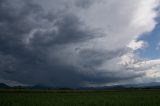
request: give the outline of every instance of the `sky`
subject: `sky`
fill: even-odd
[[[139,84],[160,83],[160,18],[159,16],[160,12],[159,8],[160,4],[160,0],[0,0],[0,83],[5,83],[11,86],[15,86],[19,85],[24,86],[39,84],[56,87],[94,87],[118,85]]]

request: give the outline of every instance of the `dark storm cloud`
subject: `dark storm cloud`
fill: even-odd
[[[81,64],[84,66],[82,67],[87,67],[91,69],[93,69],[94,66],[95,68],[100,65],[104,63],[103,62],[107,60],[108,61],[114,58],[119,57],[126,53],[127,51],[128,50],[124,50],[108,51],[104,51],[100,50],[102,51],[91,49],[83,49],[85,50],[81,50],[79,54],[79,57],[82,59]]]
[[[77,6],[83,8],[87,8],[95,1],[93,0],[79,0],[75,3],[76,5]]]
[[[92,33],[86,30],[86,32],[84,29],[80,29],[80,27],[82,23],[80,22],[79,21],[75,16],[71,14],[68,14],[64,16],[63,15],[62,19],[56,21],[55,24],[51,27],[55,27],[55,29],[49,30],[51,29],[44,30],[46,31],[42,30],[39,30],[35,32],[33,36],[34,36],[31,41],[31,42],[36,43],[40,43],[44,42],[47,46],[49,45],[53,46],[53,44],[57,45],[74,43],[85,42],[87,40],[91,39],[95,37],[94,34],[95,33]],[[57,27],[57,31],[56,29]]]
[[[115,73],[107,72],[106,70],[105,75],[98,71],[97,66],[101,65],[104,61],[113,59],[125,53],[125,50],[109,51],[101,51],[94,49],[93,50],[87,49],[81,49],[81,44],[97,37],[98,37],[94,31],[91,31],[81,27],[83,24],[77,17],[72,14],[62,11],[58,13],[45,13],[41,7],[41,6],[35,4],[30,1],[24,0],[0,0],[0,63],[0,78],[2,79],[18,81],[18,82],[30,84],[35,84],[40,83],[55,86],[80,86],[84,82],[102,83],[116,81],[124,79],[130,79],[132,76],[137,77],[137,76],[131,75],[123,77],[116,76]],[[73,55],[77,53],[77,58],[76,59],[72,58],[65,57],[64,55],[69,52],[70,54],[70,45],[79,45],[73,50]],[[74,64],[68,64],[67,61],[75,60],[79,61]],[[86,7],[84,1],[77,4]],[[59,52],[63,50],[62,54]],[[89,0],[88,3],[89,6]]]
[[[11,2],[8,0],[0,0],[0,30],[1,28],[0,37],[0,42],[1,60],[0,64],[1,72],[1,78],[15,80],[26,83],[53,83],[65,85],[65,84],[76,83],[73,81],[69,82],[76,74],[71,70],[76,70],[71,67],[58,63],[55,59],[53,64],[47,62],[49,61],[45,58],[47,53],[44,51],[51,47],[54,48],[54,46],[59,44],[61,45],[65,45],[69,43],[73,43],[82,42],[86,40],[86,39],[90,39],[89,32],[85,32],[78,29],[80,23],[74,16],[70,15],[65,15],[60,21],[56,22],[56,26],[59,30],[58,35],[54,30],[38,31],[34,33],[33,38],[30,42],[32,44],[28,45],[32,48],[32,50],[28,49],[24,43],[24,40],[27,35],[30,32],[35,29],[41,28],[40,22],[44,20],[51,22],[53,21],[52,19],[57,17],[52,16],[54,15],[42,14],[43,11],[41,7],[30,2],[23,1],[23,6],[15,7],[18,4],[14,4],[18,1],[15,0]],[[49,39],[45,41],[44,40],[49,37]]]

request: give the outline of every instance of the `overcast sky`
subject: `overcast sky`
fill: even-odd
[[[18,85],[32,85],[41,84],[56,87],[76,87],[99,86],[103,86],[131,84],[142,84],[156,82],[160,82],[160,27],[159,8],[160,0],[0,0],[0,82],[13,86]]]

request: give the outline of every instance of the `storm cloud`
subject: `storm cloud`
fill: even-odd
[[[120,7],[118,2],[110,0],[106,1],[100,1],[82,0],[81,2],[77,0],[72,0],[68,2],[65,0],[13,0],[0,0],[0,73],[0,79],[17,82],[23,84],[43,84],[53,86],[73,87],[99,85],[106,85],[112,83],[116,83],[128,81],[134,82],[136,78],[146,77],[146,71],[139,71],[144,69],[134,67],[137,63],[141,63],[143,61],[134,57],[135,49],[127,46],[131,42],[138,39],[136,38],[144,33],[152,30],[156,24],[155,18],[157,13],[154,9],[156,6],[157,0],[147,0],[146,4],[144,0],[134,2],[134,0],[122,0]],[[146,11],[147,19],[141,15],[140,11]],[[137,5],[142,6],[148,6],[148,9],[144,8],[140,9]],[[137,50],[143,46],[138,47]],[[53,6],[49,5],[53,3]],[[134,43],[134,46],[138,43]],[[134,56],[127,55],[129,54]]]

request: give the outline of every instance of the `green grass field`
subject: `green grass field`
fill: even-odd
[[[6,91],[0,91],[0,106],[160,106],[160,90],[128,90],[110,91],[24,91],[26,90],[18,91],[10,91],[4,90]]]

